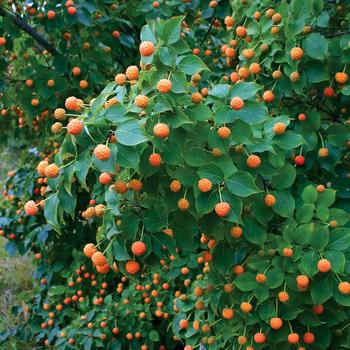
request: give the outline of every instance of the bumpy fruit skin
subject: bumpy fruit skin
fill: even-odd
[[[261,164],[261,160],[259,156],[255,155],[250,155],[247,159],[247,166],[250,168],[258,168]]]
[[[256,333],[254,336],[254,340],[257,344],[261,344],[265,343],[266,339],[266,337],[264,333],[260,332]]]
[[[276,203],[276,198],[275,196],[271,194],[267,194],[264,199],[264,202],[266,206],[271,207],[275,205]]]
[[[97,266],[101,266],[106,264],[107,263],[107,259],[106,258],[103,254],[103,253],[96,251],[91,257],[93,264]]]
[[[325,273],[331,270],[331,264],[329,260],[325,259],[321,259],[320,261],[319,259],[317,266],[319,271],[323,273]]]
[[[305,344],[310,344],[314,343],[315,339],[315,337],[313,333],[309,332],[308,332],[303,335],[303,340]]]
[[[78,103],[78,99],[76,97],[72,96],[66,99],[65,104],[66,109],[70,110],[74,110],[75,111],[79,110]]]
[[[266,275],[262,273],[260,273],[256,275],[256,281],[261,284],[265,283],[267,279]]]
[[[272,91],[268,90],[263,93],[263,98],[264,102],[268,103],[272,103],[274,101],[275,97],[275,96]]]
[[[335,92],[334,94],[334,89],[331,87],[325,87],[323,91],[323,95],[326,97],[330,98],[334,96]]]
[[[244,107],[244,103],[243,99],[237,96],[236,96],[232,98],[230,102],[230,106],[232,109],[237,111],[243,108]]]
[[[201,93],[197,92],[196,92],[192,94],[191,99],[194,104],[198,104],[202,101],[203,97]]]
[[[348,81],[348,75],[346,73],[342,72],[337,72],[335,75],[335,79],[337,82],[338,83],[343,85],[344,84]]]
[[[133,179],[129,181],[128,186],[132,191],[137,192],[141,191],[143,187],[143,185],[141,181],[137,179]]]
[[[278,317],[273,317],[275,318],[271,318],[270,323],[271,328],[276,330],[280,329],[283,325],[283,323],[282,319]]]
[[[283,291],[281,291],[280,293],[279,291],[278,297],[280,302],[284,303],[288,301],[289,299],[289,294],[287,292]]]
[[[293,250],[290,248],[284,248],[283,251],[283,256],[287,257],[291,257],[293,254]]]
[[[126,270],[129,274],[134,275],[140,271],[140,265],[137,261],[133,260],[130,260],[126,262],[125,267]]]
[[[144,254],[145,254],[147,248],[145,243],[141,242],[142,241],[137,241],[132,244],[131,249],[132,253],[136,256],[140,256]]]
[[[125,84],[127,79],[126,74],[120,73],[115,76],[115,80],[116,84],[121,86]]]
[[[137,107],[142,108],[147,108],[147,107],[149,103],[149,98],[147,96],[143,95],[137,95],[134,102]]]
[[[157,137],[163,139],[164,139],[169,136],[170,131],[169,126],[163,123],[158,123],[154,125],[153,130],[153,134]]]
[[[301,155],[299,155],[294,158],[294,163],[298,166],[303,166],[305,163],[305,157]]]
[[[188,321],[186,319],[182,319],[179,321],[179,325],[180,329],[187,329],[188,327]]]
[[[141,42],[139,49],[141,56],[147,57],[152,55],[154,53],[155,47],[153,43],[154,42],[147,41]]]
[[[75,119],[70,120],[67,126],[67,133],[73,135],[77,135],[81,133],[83,129],[83,122],[80,120],[75,118]]]
[[[110,268],[108,264],[107,263],[105,264],[100,266],[96,266],[97,273],[98,272],[104,274],[108,273],[110,270]]]
[[[48,165],[45,169],[45,176],[47,176],[49,178],[56,178],[59,174],[59,169],[57,165],[53,163],[53,164]]]
[[[123,194],[127,192],[128,190],[128,188],[125,182],[119,180],[115,182],[114,187],[116,192],[120,194]]]
[[[37,171],[40,176],[46,176],[45,173],[45,168],[49,165],[47,161],[40,161],[37,167]]]
[[[298,334],[296,333],[290,333],[289,335],[288,333],[288,338],[287,338],[289,343],[292,344],[298,344],[299,342],[299,338],[300,338]]]
[[[298,275],[300,276],[297,276],[296,280],[298,288],[299,288],[303,289],[308,287],[309,283],[309,278],[307,276],[303,275]]]
[[[303,49],[299,47],[295,47],[291,49],[290,54],[291,58],[293,61],[297,61],[301,60],[302,56],[303,58],[304,53]]]
[[[276,135],[280,135],[284,134],[286,130],[286,126],[285,124],[281,122],[277,122],[273,127],[273,131]]]
[[[223,139],[225,139],[229,138],[231,134],[231,130],[227,127],[223,126],[225,127],[220,127],[217,132],[218,136]]]
[[[183,211],[184,211],[188,210],[190,205],[188,200],[185,198],[180,198],[178,202],[178,208]]]
[[[83,251],[85,255],[86,256],[90,258],[92,258],[93,254],[97,252],[97,250],[94,245],[95,244],[89,243],[84,246]]]
[[[222,316],[223,318],[228,319],[232,319],[234,316],[234,310],[229,308],[225,308],[224,310],[223,308]]]
[[[348,295],[350,294],[350,283],[348,282],[341,282],[340,284],[339,282],[338,289],[341,294]]]
[[[176,180],[174,180],[170,183],[170,187],[169,185],[171,191],[175,193],[180,191],[181,187],[182,187],[180,181]]]
[[[159,167],[161,165],[162,159],[160,155],[161,154],[155,153],[154,153],[149,156],[149,164],[154,167]]]
[[[104,185],[106,185],[110,183],[111,183],[112,179],[110,175],[108,173],[104,172],[100,174],[99,178],[99,182]]]
[[[170,80],[166,79],[161,79],[157,84],[157,90],[161,93],[166,93],[170,92],[172,88],[172,84]]]
[[[205,178],[204,179],[200,179],[198,182],[198,187],[201,192],[209,192],[212,188],[212,183],[209,179]]]
[[[96,158],[102,161],[108,160],[110,158],[111,152],[109,147],[105,145],[101,144],[97,146],[96,147],[94,150],[94,154]]]
[[[62,130],[62,124],[59,122],[55,122],[51,127],[51,132],[52,130],[53,134],[59,134]]]
[[[328,148],[320,148],[318,154],[320,158],[327,158],[329,156],[329,152]]]
[[[235,226],[231,228],[230,233],[232,237],[237,238],[242,236],[243,232],[242,228],[238,226]]]
[[[54,111],[54,115],[55,119],[61,121],[65,119],[65,110],[62,108],[58,108]]]
[[[31,200],[27,202],[24,207],[25,212],[27,215],[34,216],[37,214],[38,210],[37,204],[32,200]]]
[[[230,209],[230,204],[226,202],[220,202],[215,205],[215,211],[218,216],[223,217],[227,216],[229,214],[231,207]]]
[[[238,26],[236,29],[236,35],[239,37],[245,37],[247,34],[247,30],[246,28],[242,26]]]
[[[139,71],[138,67],[136,66],[129,66],[126,71],[126,77],[130,80],[136,80],[138,79]]]

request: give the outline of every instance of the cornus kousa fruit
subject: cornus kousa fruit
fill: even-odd
[[[96,146],[96,147],[94,150],[94,154],[96,158],[102,161],[108,160],[110,158],[111,152],[110,148],[108,146],[100,144],[101,145]]]
[[[139,272],[140,270],[140,265],[137,261],[133,260],[130,260],[126,262],[125,267],[126,270],[129,274],[133,275]]]
[[[56,178],[59,174],[60,171],[58,166],[55,164],[50,164],[45,167],[45,176],[47,176],[49,178]]]
[[[81,133],[83,129],[83,123],[81,120],[77,119],[73,119],[71,120],[70,120],[67,126],[67,132],[68,134],[77,135]]]
[[[169,136],[170,131],[169,126],[163,123],[158,123],[154,125],[153,130],[153,134],[157,137],[163,139],[164,139]]]
[[[223,217],[227,216],[229,213],[231,208],[229,203],[225,202],[221,202],[215,205],[215,211],[218,216]]]
[[[200,179],[198,182],[198,187],[201,192],[209,192],[212,188],[212,183],[209,179],[205,178],[204,179]]]
[[[141,43],[139,49],[141,56],[145,56],[146,57],[151,56],[154,52],[155,48],[153,43],[149,41],[145,41]]]
[[[244,107],[244,103],[243,99],[237,96],[236,96],[232,98],[230,102],[230,105],[232,109],[237,111],[243,108]]]
[[[161,93],[167,93],[171,91],[172,87],[172,82],[168,79],[161,79],[157,84],[157,90]]]
[[[140,241],[136,242],[134,242],[131,247],[131,250],[133,254],[137,256],[141,256],[141,255],[145,254],[146,250],[146,244]]]
[[[34,216],[38,213],[38,208],[36,203],[32,200],[31,200],[27,202],[24,207],[25,212],[27,215]]]

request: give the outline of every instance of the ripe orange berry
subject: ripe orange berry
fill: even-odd
[[[73,96],[66,98],[65,105],[66,109],[70,110],[79,111],[81,107],[80,105],[82,101]]]
[[[318,315],[322,314],[324,312],[324,308],[323,305],[313,305],[313,312]]]
[[[268,90],[263,93],[263,99],[265,103],[272,103],[274,101],[275,97],[272,91]]]
[[[280,302],[284,303],[288,301],[289,299],[289,294],[287,292],[283,291],[281,291],[280,293],[279,291],[278,297]]]
[[[291,58],[293,61],[297,61],[301,60],[301,59],[303,56],[304,52],[302,48],[299,47],[295,47],[291,49],[290,54]]]
[[[327,158],[329,156],[329,152],[328,148],[322,147],[324,148],[320,148],[318,154],[320,158]]]
[[[223,126],[225,127],[220,127],[217,132],[218,136],[223,139],[225,139],[229,138],[231,134],[231,130],[227,127]]]
[[[87,81],[85,80],[81,80],[79,83],[79,87],[82,89],[87,89],[89,85]]]
[[[231,27],[233,26],[235,21],[234,22],[234,18],[230,16],[226,16],[224,20],[224,22],[226,26]]]
[[[321,193],[324,192],[325,188],[325,186],[321,184],[316,187],[317,192]]]
[[[75,119],[71,119],[67,125],[67,133],[73,135],[77,135],[81,133],[83,129],[84,126],[82,121],[76,118]]]
[[[261,284],[265,283],[267,279],[266,275],[261,273],[260,273],[256,275],[256,281]]]
[[[275,196],[271,194],[267,194],[264,198],[264,202],[266,206],[271,207],[275,205],[276,203],[276,198]]]
[[[278,317],[275,317],[270,319],[270,324],[271,328],[276,330],[280,329],[283,325],[283,323],[282,319]]]
[[[277,122],[273,127],[273,130],[276,135],[280,135],[284,134],[286,130],[286,126],[285,124],[281,122]]]
[[[137,256],[141,256],[141,255],[145,254],[147,247],[146,249],[146,244],[140,241],[139,241],[132,243],[131,249],[132,253]]]
[[[242,109],[244,105],[244,101],[240,97],[236,96],[232,98],[230,102],[230,107],[235,110],[237,111],[238,110]]]
[[[338,286],[338,289],[340,293],[346,295],[350,294],[350,283],[348,282],[340,282]]]
[[[34,216],[37,214],[38,210],[37,204],[32,200],[31,200],[27,202],[24,207],[25,212],[27,215]]]
[[[300,76],[299,72],[295,71],[291,73],[290,74],[290,80],[293,82],[295,82],[299,80]]]
[[[309,332],[308,332],[303,335],[303,340],[305,344],[311,344],[315,341],[315,337],[313,333]]]
[[[227,216],[229,213],[231,208],[229,203],[225,202],[220,202],[215,205],[215,211],[218,216],[223,217]]]
[[[206,178],[202,179],[201,178],[198,182],[198,187],[201,192],[209,192],[212,188],[212,184],[210,180]]]
[[[75,7],[71,6],[70,7],[69,6],[67,10],[69,14],[70,15],[75,15],[77,11],[77,9]]]
[[[255,155],[250,155],[247,159],[247,166],[250,168],[258,168],[261,164],[261,160],[259,156]]]
[[[258,344],[260,344],[265,343],[266,339],[266,337],[264,333],[260,332],[259,332],[255,334],[254,337],[254,341]]]
[[[146,109],[149,103],[149,98],[147,96],[143,95],[137,95],[135,98],[134,102],[136,106],[144,109],[145,107]]]
[[[108,173],[104,172],[100,174],[99,178],[99,182],[104,185],[106,185],[110,183],[111,183],[112,179],[110,175]]]
[[[73,66],[72,71],[73,76],[79,76],[81,73],[81,69],[78,67],[74,67]]]
[[[166,79],[161,79],[157,84],[157,90],[162,93],[166,93],[170,92],[172,88],[172,84],[170,80]]]
[[[102,161],[104,161],[110,158],[111,152],[109,147],[105,145],[101,144],[100,144],[96,146],[94,150],[94,154],[96,158]]]
[[[126,79],[127,79],[126,75],[122,73],[118,74],[115,77],[115,81],[117,85],[121,85],[121,86],[125,84],[126,83]]]
[[[7,41],[6,40],[4,37],[0,37],[0,46],[5,46]]]
[[[54,114],[54,118],[57,120],[62,121],[65,117],[65,110],[63,108],[59,108],[55,110]]]
[[[53,163],[45,167],[45,176],[49,178],[54,178],[58,176],[59,174],[59,169],[57,165]]]
[[[180,329],[187,329],[189,324],[187,320],[186,319],[182,319],[179,321],[179,325]]]
[[[31,100],[31,104],[33,107],[37,107],[39,104],[39,100],[37,99],[33,99]]]
[[[242,345],[246,344],[247,340],[248,339],[244,336],[239,336],[237,340],[239,345]]]
[[[283,256],[287,257],[291,257],[293,254],[293,250],[290,248],[284,248],[283,251]]]
[[[309,278],[307,276],[303,275],[299,275],[299,277],[298,275],[296,279],[297,285],[297,286],[303,289],[303,288],[307,288],[307,287],[309,284]]]
[[[139,272],[140,268],[140,264],[136,261],[134,260],[130,260],[126,262],[125,267],[126,271],[130,274],[133,275]]]
[[[156,153],[152,153],[149,157],[149,162],[151,166],[155,167],[159,167],[161,165],[162,159],[160,155],[161,154]]]
[[[242,236],[243,232],[242,228],[238,226],[235,226],[231,228],[230,233],[232,237],[237,238]]]
[[[137,179],[131,179],[133,180],[129,181],[128,186],[132,191],[137,192],[141,191],[143,187],[143,185],[141,181]]]
[[[321,259],[320,261],[319,259],[317,266],[319,271],[323,273],[325,273],[331,270],[331,266],[332,268],[330,261],[326,259]]]
[[[250,63],[249,70],[252,74],[257,74],[261,73],[261,66],[257,63],[252,63],[251,65]]]
[[[226,57],[230,57],[231,58],[236,56],[236,52],[235,49],[231,48],[232,47],[227,47],[225,51],[225,55]]]
[[[176,180],[173,180],[170,184],[170,189],[171,191],[176,193],[176,192],[180,191],[181,187],[181,185],[180,181]]]
[[[94,255],[93,254],[97,252],[97,250],[94,245],[95,244],[89,243],[84,246],[83,251],[85,255],[86,256],[90,258]]]
[[[345,84],[348,80],[348,75],[344,72],[337,72],[335,75],[335,79],[337,82],[337,83],[341,84]]]
[[[152,55],[154,53],[155,47],[153,43],[154,42],[147,41],[141,42],[139,49],[141,56],[147,57]]]
[[[153,129],[153,133],[156,137],[164,139],[169,136],[170,131],[169,126],[163,123],[158,123],[154,125]]]
[[[223,318],[228,319],[232,319],[234,316],[234,310],[230,308],[225,308],[224,310],[223,308],[222,316]]]
[[[236,35],[239,37],[245,37],[247,34],[247,29],[243,26],[238,26],[236,29]]]
[[[289,335],[288,333],[288,338],[287,338],[289,343],[291,344],[295,344],[299,343],[299,335],[296,333],[290,333]]]
[[[46,176],[45,173],[45,169],[48,165],[48,162],[46,161],[40,161],[37,167],[37,171],[40,176]]]
[[[254,57],[255,53],[253,49],[244,49],[242,52],[242,54],[244,57],[245,58],[248,60]]]
[[[98,252],[93,253],[92,257],[91,255],[92,263],[97,266],[102,266],[106,264],[107,263],[107,259],[106,258],[103,254],[103,253],[96,251]]]
[[[137,80],[138,78],[139,70],[137,66],[129,66],[126,71],[126,77],[130,80]]]
[[[184,211],[188,210],[190,205],[188,200],[186,198],[183,198],[179,199],[178,203],[178,207],[180,210]]]
[[[198,104],[202,101],[203,97],[201,93],[197,92],[196,92],[192,94],[191,99],[194,104]]]

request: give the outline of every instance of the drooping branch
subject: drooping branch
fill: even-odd
[[[58,55],[60,54],[53,45],[48,42],[43,36],[38,33],[30,26],[20,17],[7,10],[2,6],[0,6],[0,16],[7,17],[11,19],[13,23],[32,37],[43,47],[49,52],[53,55]]]

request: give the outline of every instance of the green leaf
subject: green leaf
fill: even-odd
[[[277,287],[281,286],[284,281],[285,276],[283,272],[280,270],[276,268],[272,269],[270,269],[266,274],[267,279],[266,281],[266,285],[271,289],[277,288]]]
[[[195,204],[197,210],[199,215],[201,215],[209,213],[213,210],[215,206],[219,201],[219,197],[217,192],[209,191],[211,192],[205,193],[201,193],[197,196]]]
[[[171,66],[175,66],[177,54],[175,50],[172,46],[162,46],[159,51],[159,56],[161,61],[164,65]]]
[[[125,241],[123,244],[121,240],[120,242],[116,240],[112,242],[112,252],[115,260],[118,261],[126,261],[131,259],[130,255],[127,252],[125,246]]]
[[[66,287],[63,285],[60,285],[56,286],[52,286],[49,290],[48,294],[51,296],[56,296],[63,295],[66,291]]]
[[[184,18],[184,16],[178,16],[167,20],[162,23],[162,26],[161,37],[166,43],[171,44],[175,43],[176,42],[180,39],[181,28],[181,24]]]
[[[305,54],[315,59],[324,59],[327,57],[328,49],[328,45],[327,41],[324,36],[318,33],[312,33],[308,35],[307,35],[306,39],[303,42],[303,47],[305,51]]]
[[[144,122],[133,119],[131,119],[127,121],[120,124],[117,129],[116,133],[116,137],[119,143],[123,145],[130,146],[134,146],[142,143],[147,141],[148,137],[146,136],[143,128],[142,123]]]
[[[317,266],[318,260],[319,262],[319,257],[317,253],[313,251],[312,251],[305,253],[304,256],[303,255],[300,265],[301,272],[305,274],[310,277],[313,277],[318,271]]]
[[[316,202],[318,195],[318,193],[314,185],[309,185],[305,187],[302,193],[302,198],[304,202],[309,203],[311,204]]]
[[[296,171],[295,167],[289,164],[285,164],[278,174],[272,178],[272,184],[273,188],[278,189],[286,189],[290,187],[291,187],[295,180],[296,176]]]
[[[315,205],[313,204],[304,204],[297,210],[296,214],[296,218],[299,223],[304,223],[309,222],[312,218],[314,213]]]
[[[237,195],[241,197],[247,197],[253,194],[260,192],[255,183],[254,179],[250,173],[242,171],[237,171],[226,180],[225,179],[225,183],[230,192]]]
[[[264,228],[259,224],[258,224],[256,220],[252,218],[246,218],[244,221],[244,225],[243,232],[244,238],[248,240],[250,242],[258,245],[262,245],[265,242],[266,238],[266,232]]]
[[[278,145],[281,149],[285,150],[289,150],[293,148],[296,148],[301,145],[305,143],[304,139],[301,135],[296,133],[292,131],[288,131],[284,133],[284,134],[274,138],[272,143]]]
[[[54,227],[59,228],[58,217],[58,212],[59,200],[57,192],[49,197],[48,198],[45,203],[44,212],[45,217],[47,222],[48,223]]]
[[[257,124],[262,122],[268,119],[269,115],[266,107],[264,104],[254,101],[245,101],[244,103],[244,107],[240,110],[235,112],[235,113],[239,119],[246,123],[251,124]]]
[[[317,203],[317,205],[322,205],[328,207],[330,207],[334,202],[336,198],[336,191],[332,189],[325,189],[323,192],[319,193]]]
[[[213,251],[213,266],[223,274],[233,265],[234,260],[235,250],[226,243],[221,242],[216,245]]]
[[[217,184],[221,182],[224,178],[224,174],[220,167],[213,163],[209,163],[199,168],[197,173],[200,178],[206,178],[210,180],[213,184]]]
[[[329,241],[329,231],[327,226],[316,226],[314,230],[311,235],[310,245],[316,250],[321,251],[326,247]]]
[[[255,275],[249,272],[244,272],[244,273],[238,276],[234,281],[234,285],[240,290],[244,292],[248,292],[252,291],[258,287],[258,283],[256,282]]]
[[[262,89],[262,86],[254,82],[239,82],[232,86],[230,93],[230,98],[236,96],[240,97],[244,100],[252,99],[256,99],[257,92]]]
[[[348,228],[337,228],[333,230],[330,233],[328,249],[337,250],[345,250],[349,248],[350,246],[350,229]]]
[[[119,197],[118,195],[113,188],[109,189],[105,192],[105,200],[109,209],[110,209],[113,214],[117,216],[120,215],[119,206]]]
[[[192,75],[196,73],[199,73],[204,70],[209,70],[207,66],[205,64],[198,56],[194,55],[189,55],[182,58],[181,57],[178,63],[178,69],[184,73],[188,75]]]
[[[197,104],[199,105],[190,106],[186,109],[186,113],[191,120],[198,121],[205,121],[211,119],[212,119],[213,114],[210,108],[207,106],[203,104]]]
[[[149,339],[153,342],[156,342],[160,340],[160,338],[158,332],[155,330],[151,330],[148,335]]]
[[[272,194],[275,195],[276,199],[276,203],[272,208],[273,211],[283,217],[288,217],[292,216],[295,208],[295,204],[293,196],[288,192],[283,190],[279,190],[277,191],[273,191]]]
[[[333,296],[333,284],[331,279],[328,275],[326,277],[312,283],[311,286],[311,296],[313,301],[315,305],[320,305],[324,303]]]
[[[243,144],[250,144],[254,143],[254,137],[253,133],[252,128],[249,124],[244,122],[240,120],[237,120],[232,123],[233,137],[235,141],[235,142]],[[233,113],[233,110],[229,112]]]
[[[344,273],[345,263],[345,257],[343,253],[337,250],[331,249],[332,250],[327,250],[325,254],[325,258],[329,260],[332,266],[332,270],[333,272],[341,274]]]

